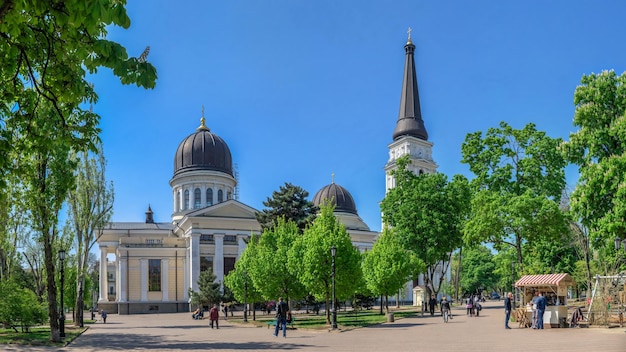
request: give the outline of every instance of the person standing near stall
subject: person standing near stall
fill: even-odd
[[[537,329],[544,329],[543,317],[546,308],[547,302],[546,298],[543,296],[542,292],[538,292],[538,297],[536,301],[537,309]]]
[[[512,308],[512,300],[513,296],[511,292],[508,292],[506,297],[504,301],[505,311],[505,329],[511,329],[508,324],[509,324],[510,317]]]

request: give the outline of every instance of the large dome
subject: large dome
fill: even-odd
[[[232,167],[232,159],[230,151],[226,143],[217,135],[211,132],[209,128],[205,126],[205,119],[202,117],[200,127],[198,127],[196,132],[185,138],[179,145],[176,152],[174,160],[174,176],[187,171],[207,170],[223,172],[233,176]]]
[[[325,200],[329,200],[336,206],[335,211],[348,213],[357,214],[355,203],[352,196],[346,189],[341,186],[334,183],[334,182],[319,190],[315,195],[313,199],[314,205],[319,207],[323,202]]]

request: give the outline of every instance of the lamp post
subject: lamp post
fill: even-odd
[[[335,285],[335,260],[337,248],[333,245],[331,248],[332,266],[332,270],[331,274],[332,280],[332,319],[331,328],[333,329],[337,329],[337,312],[336,308]]]
[[[247,271],[244,271],[244,303],[243,320],[244,322],[248,322],[247,315]]]
[[[515,261],[512,261],[511,263],[512,281],[512,291],[511,291],[513,294],[513,308],[516,308],[516,304],[515,285]]]
[[[620,328],[623,327],[624,315],[623,317],[622,307],[623,303],[619,296],[619,289],[618,292],[618,312],[619,322]],[[624,251],[626,251],[626,239],[622,240],[621,238],[615,236],[614,243],[615,250],[619,252],[622,246],[620,245],[624,245],[623,246]],[[618,287],[622,284],[623,280],[623,275],[621,271],[618,274]],[[619,267],[619,260],[617,268],[619,272],[620,265]]]
[[[66,253],[65,250],[59,250],[58,254],[60,262],[60,267],[61,265],[60,272],[61,275],[60,280],[60,292],[61,310],[59,318],[59,327],[60,337],[63,338],[65,337],[65,323],[64,300],[64,262]]]

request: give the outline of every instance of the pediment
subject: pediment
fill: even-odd
[[[255,214],[257,210],[253,208],[235,200],[228,200],[228,201],[217,204],[191,212],[186,215],[187,218],[205,217],[224,218],[253,219],[257,220]]]

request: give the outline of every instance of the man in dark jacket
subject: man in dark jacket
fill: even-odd
[[[508,324],[509,323],[512,307],[512,300],[513,296],[511,292],[508,292],[507,296],[504,301],[505,309],[505,329],[511,329]]]
[[[431,316],[434,316],[434,312],[437,306],[437,301],[434,295],[431,295],[431,298],[429,302],[429,308]]]
[[[276,307],[277,312],[276,313],[276,324],[274,334],[275,337],[278,336],[278,331],[281,327],[283,331],[283,338],[286,338],[286,327],[287,313],[289,310],[288,303],[284,302],[282,297],[280,297]]]
[[[544,329],[543,318],[547,303],[546,299],[540,291],[539,295],[536,301],[537,311],[537,324],[536,328],[539,329]]]

